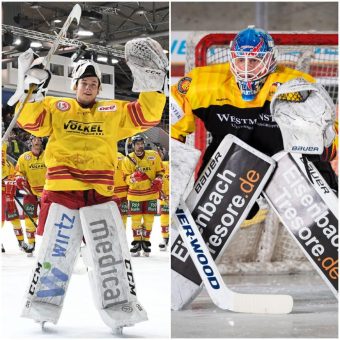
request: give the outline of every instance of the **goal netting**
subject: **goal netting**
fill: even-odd
[[[229,245],[222,258],[219,267],[222,274],[233,273],[292,273],[312,270],[312,266],[306,258],[301,250],[279,221],[275,214],[268,206],[267,202],[263,198],[260,202],[261,212],[253,221],[244,223]],[[302,71],[310,74],[320,83],[324,86],[335,103],[338,104],[338,35],[333,33],[320,33],[291,32],[287,33],[271,33],[275,43],[279,50],[279,63]],[[187,40],[187,49],[185,71],[189,71],[194,67],[226,62],[228,61],[228,50],[231,40],[235,37],[235,33],[219,33],[197,32]],[[210,136],[206,132],[202,121],[197,119],[195,133],[187,139],[187,143],[192,144],[203,152],[210,143]]]

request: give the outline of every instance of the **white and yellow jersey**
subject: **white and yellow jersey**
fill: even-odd
[[[159,193],[151,189],[152,181],[159,175],[164,175],[164,171],[161,159],[159,155],[156,151],[152,150],[145,150],[143,157],[139,157],[133,152],[128,155],[132,160],[127,157],[126,156],[123,162],[123,170],[126,177],[125,180],[129,187],[127,199],[133,201],[144,201],[156,199],[159,197]],[[146,174],[149,178],[145,180],[133,183],[130,182],[131,175],[138,169]]]
[[[20,156],[17,162],[15,169],[16,173],[14,174],[17,176],[19,175],[24,177],[27,181],[33,194],[37,196],[41,197],[42,191],[45,183],[46,171],[47,171],[45,163],[45,150],[39,156],[35,156],[32,151],[27,151]]]
[[[133,102],[114,100],[97,101],[91,108],[83,108],[76,99],[68,98],[46,97],[43,101],[26,104],[18,119],[18,125],[25,130],[38,137],[50,136],[45,151],[45,162],[47,169],[46,180],[44,189],[57,191],[84,190],[94,189],[103,196],[112,196],[114,192],[114,170],[117,165],[117,142],[158,124],[161,118],[165,103],[165,95],[155,92],[148,92],[139,94],[139,99]]]

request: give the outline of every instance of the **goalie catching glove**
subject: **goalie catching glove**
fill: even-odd
[[[163,92],[166,81],[166,78],[168,66],[168,60],[160,44],[151,38],[137,38],[127,42],[125,46],[125,57],[127,64],[131,70],[134,81],[132,91],[137,92],[147,92],[158,91]]]
[[[31,102],[39,101],[43,100],[45,96],[48,89],[48,85],[51,78],[51,74],[49,70],[44,69],[42,64],[43,58],[41,57],[35,59],[35,55],[32,49],[30,48],[19,56],[18,61],[18,76],[17,87],[16,91],[12,97],[8,101],[7,105],[13,106],[16,102],[20,101],[24,101],[27,93],[31,85],[35,85],[35,88],[29,100]]]
[[[281,131],[284,145],[284,150],[290,152],[297,152],[305,154],[316,154],[321,155],[325,147],[329,147],[334,139],[336,135],[334,128],[335,116],[335,108],[331,98],[325,89],[320,84],[310,83],[302,78],[296,78],[280,86],[271,101],[270,110]]]

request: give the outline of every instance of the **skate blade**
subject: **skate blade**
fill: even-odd
[[[143,254],[145,257],[149,257],[150,256],[150,252],[143,252]]]
[[[140,252],[135,252],[137,253],[131,253],[131,256],[134,257],[139,257],[140,256]]]
[[[118,327],[116,328],[112,328],[112,334],[117,335],[122,335],[123,333],[123,327]]]

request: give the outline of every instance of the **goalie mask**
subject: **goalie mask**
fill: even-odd
[[[90,60],[80,60],[75,66],[72,73],[71,88],[72,90],[76,90],[76,85],[77,87],[78,80],[87,77],[97,77],[99,81],[99,89],[102,90],[101,83],[101,72],[97,64]]]
[[[248,28],[239,32],[233,41],[231,42],[229,52],[228,50],[231,70],[241,91],[243,100],[248,101],[253,101],[262,87],[268,75],[276,69],[277,63],[277,51],[272,38],[268,33],[260,29],[257,29],[250,25]]]
[[[307,82],[304,78],[296,78],[286,83],[282,84],[274,95],[271,102],[270,109],[274,119],[280,127],[282,135],[285,151],[302,153],[307,154],[322,154],[325,147],[329,147],[332,143],[337,134],[334,129],[335,115],[335,107],[333,102],[326,90],[320,84]]]

